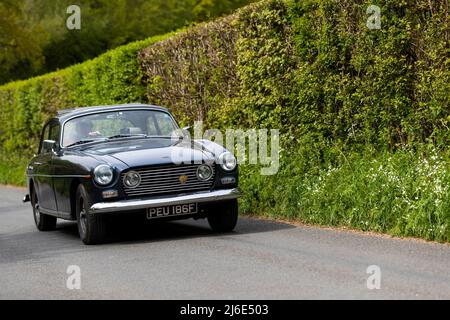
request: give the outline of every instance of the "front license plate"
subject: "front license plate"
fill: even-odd
[[[185,204],[169,206],[150,208],[147,209],[147,219],[150,219],[166,217],[181,215],[184,215],[193,214],[197,213],[198,209],[197,203],[192,203],[188,204]]]

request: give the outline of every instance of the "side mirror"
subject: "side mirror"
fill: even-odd
[[[190,138],[190,134],[189,130],[190,128],[189,126],[187,127],[179,128],[172,131],[171,135],[173,139],[175,139],[179,141],[180,139],[184,141],[185,141],[186,138]]]
[[[56,152],[57,150],[57,145],[56,141],[52,140],[44,140],[42,150],[43,148],[44,153]]]
[[[187,127],[183,127],[181,130],[182,133],[184,137],[190,137],[190,131],[188,131],[192,128],[189,126],[185,126]]]

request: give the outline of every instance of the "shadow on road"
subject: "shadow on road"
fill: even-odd
[[[283,223],[259,220],[245,217],[241,217],[234,232],[217,234],[211,231],[206,220],[188,220],[167,222],[159,221],[153,221],[149,222],[141,219],[120,219],[111,224],[107,241],[103,245],[91,246],[84,246],[79,238],[76,222],[58,221],[57,230],[49,232],[40,232],[36,230],[30,219],[30,225],[18,232],[4,233],[0,234],[0,264],[47,257],[51,259],[60,254],[78,252],[86,250],[100,250],[105,246],[123,245],[141,243],[151,243],[167,241],[175,241],[187,239],[206,237],[218,237],[237,236],[245,234],[263,233],[295,228],[291,225]]]
[[[200,220],[196,221],[192,219],[179,221],[144,221],[141,219],[126,219],[117,217],[108,223],[108,239],[105,244],[123,243],[152,242],[172,240],[180,240],[190,238],[206,237],[225,236],[266,232],[272,232],[296,227],[283,223],[268,221],[264,221],[251,218],[241,217],[235,231],[230,233],[213,233],[205,220]],[[57,232],[68,237],[78,238],[77,224],[68,222],[63,222],[58,224],[58,228]]]

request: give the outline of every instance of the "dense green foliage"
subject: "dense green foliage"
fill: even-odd
[[[0,84],[52,71],[91,59],[108,50],[130,42],[165,33],[199,22],[223,15],[252,1],[252,0],[80,0],[0,0]],[[72,5],[80,6],[81,30],[67,30],[66,21],[73,12],[67,12],[67,8]]]
[[[15,0],[1,0],[0,5],[0,84],[22,77],[25,75],[31,75],[41,68],[43,63],[42,56],[42,49],[39,43],[39,37],[21,23],[24,17],[21,8]]]
[[[35,143],[43,119],[54,110],[71,106],[136,101],[165,105],[185,124],[201,119],[211,128],[281,128],[281,169],[275,176],[261,176],[257,166],[242,166],[241,181],[245,195],[241,203],[242,211],[327,225],[345,226],[450,242],[449,178],[450,90],[448,1],[413,1],[381,0],[376,3],[381,9],[381,29],[371,30],[365,25],[369,16],[366,11],[372,1],[328,0],[279,1],[269,0],[250,5],[225,18],[180,32],[164,39],[151,39],[116,49],[96,59],[60,72],[24,82],[15,83],[0,87],[1,129],[0,143],[5,154],[18,149],[26,155]]]
[[[450,182],[449,156],[432,149],[422,153],[402,150],[394,153],[385,152],[381,153],[368,149],[363,153],[338,154],[338,150],[330,148],[328,152],[333,153],[333,161],[326,166],[316,158],[310,159],[296,155],[285,154],[282,160],[282,167],[277,175],[264,177],[256,174],[253,168],[246,167],[241,174],[241,188],[247,191],[241,207],[242,212],[262,214],[269,217],[320,225],[349,227],[361,230],[387,233],[398,236],[411,236],[440,241],[450,242]]]
[[[142,73],[136,58],[139,51],[149,45],[170,36],[169,34],[164,36],[158,36],[142,41],[132,43],[109,52],[97,58],[61,71],[56,72],[26,81],[7,84],[0,89],[0,104],[2,111],[0,115],[1,131],[0,141],[3,150],[9,153],[22,149],[28,156],[37,149],[38,137],[42,128],[43,121],[58,110],[70,107],[92,105],[100,105],[116,103],[126,103],[145,100],[145,90],[141,84]]]

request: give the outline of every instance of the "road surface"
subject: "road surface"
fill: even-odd
[[[30,205],[20,203],[24,190],[0,187],[0,299],[450,299],[450,246],[414,240],[401,240],[349,232],[308,227],[299,227],[287,224],[242,217],[234,233],[214,235],[209,229],[205,221],[187,221],[148,225],[137,221],[121,225],[123,229],[107,244],[96,246],[84,246],[79,239],[75,223],[59,221],[57,231],[39,233],[34,225]],[[80,273],[80,289],[67,289],[67,280],[72,274],[67,274],[68,266],[78,266]],[[367,274],[368,266],[379,266],[379,274],[375,268],[375,274]]]

